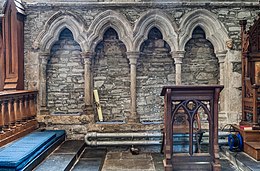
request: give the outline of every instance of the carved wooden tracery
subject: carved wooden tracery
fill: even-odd
[[[164,96],[164,150],[165,157],[164,162],[164,167],[166,171],[189,169],[192,168],[192,170],[201,170],[207,167],[211,170],[217,171],[221,170],[218,155],[219,150],[218,147],[218,107],[219,95],[221,91],[224,87],[220,85],[213,85],[209,86],[164,86],[161,93],[161,96]],[[208,117],[209,129],[209,152],[207,153],[194,154],[193,144],[194,126],[195,118],[200,108],[202,108]],[[177,132],[173,129],[175,125],[175,116],[181,108],[186,113],[187,117],[188,124],[189,142],[189,147],[188,154],[186,153],[174,154],[173,151],[174,142],[173,138],[173,134]],[[208,164],[206,165],[198,165],[202,161]]]
[[[260,23],[260,19],[258,19],[248,31],[246,30],[247,20],[240,20],[241,30],[241,35],[242,43],[241,41],[242,53],[242,120],[241,124],[252,124],[254,125],[259,124],[259,113],[258,109],[260,106],[259,96],[260,78]]]

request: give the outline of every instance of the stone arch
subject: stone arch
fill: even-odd
[[[170,16],[159,10],[150,10],[142,15],[138,20],[135,25],[133,33],[134,35],[134,51],[139,51],[141,44],[148,38],[148,34],[152,28],[156,27],[156,28],[160,30],[163,36],[163,39],[168,43],[171,48],[171,52],[177,50],[178,41],[177,27],[176,23],[171,20]]]
[[[202,28],[204,31],[206,35],[206,39],[210,41],[213,45],[215,50],[215,53],[220,52],[226,51],[225,43],[229,38],[227,31],[223,24],[218,20],[216,15],[207,10],[203,9],[199,9],[188,13],[181,18],[180,23],[179,45],[179,51],[184,51],[186,43],[191,39],[193,30],[198,26]]]
[[[161,105],[159,105],[163,103],[163,99],[157,96],[160,94],[161,88],[164,85],[170,85],[174,84],[175,80],[175,69],[174,60],[170,52],[171,48],[163,38],[161,31],[156,27],[150,28],[147,38],[142,44],[140,48],[140,54],[137,59],[136,68],[136,86],[137,106],[136,111],[139,117],[141,122],[145,123],[146,122],[162,122],[162,117],[163,109]]]
[[[126,120],[127,113],[129,112],[130,102],[130,87],[129,89],[130,81],[130,72],[129,61],[126,52],[127,50],[124,44],[119,38],[118,33],[110,26],[103,35],[103,40],[99,42],[96,46],[95,51],[95,55],[93,55],[92,72],[92,77],[93,81],[92,85],[93,89],[98,90],[99,95],[100,105],[102,105],[102,113],[103,121],[108,122],[115,122],[119,121],[122,122]]]
[[[198,85],[205,84],[218,84],[219,82],[219,61],[215,54],[213,45],[210,41],[206,39],[206,35],[203,29],[198,26],[193,30],[192,37],[186,44],[185,47],[185,52],[184,57],[182,61],[182,84]]]
[[[88,30],[88,38],[89,50],[93,50],[99,42],[103,40],[103,36],[106,31],[108,28],[112,28],[116,31],[118,35],[120,40],[125,44],[127,51],[132,51],[132,28],[129,22],[123,15],[116,12],[112,10],[108,10],[104,12],[103,12],[96,17],[90,26]]]
[[[50,54],[50,58],[46,65],[46,88],[47,108],[50,114],[63,114],[67,115],[74,114],[72,115],[84,113],[83,109],[85,105],[83,100],[84,96],[84,86],[85,82],[84,77],[84,69],[83,60],[81,55],[82,51],[79,44],[74,40],[72,32],[68,28],[62,30],[60,34],[59,39],[51,48]],[[59,93],[56,92],[59,91]]]
[[[87,49],[86,46],[85,42],[87,38],[86,31],[85,29],[83,20],[78,16],[77,16],[71,12],[67,11],[60,11],[56,13],[46,22],[46,23],[43,30],[37,37],[34,43],[33,44],[33,48],[36,49],[41,49],[42,52],[50,52],[50,50],[52,46],[59,38],[60,32],[66,28],[67,28],[72,32],[74,40],[80,44],[81,48],[83,51]]]

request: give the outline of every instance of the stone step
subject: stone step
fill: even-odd
[[[202,171],[210,171],[211,169],[211,164],[206,162],[197,162],[199,163],[192,162],[188,163],[190,162],[185,162],[181,163],[177,163],[173,164],[173,171],[181,171],[179,170],[184,171],[198,170]]]
[[[40,164],[35,169],[35,171],[70,171],[73,166],[78,159],[85,147],[85,145],[84,141],[74,140],[67,140],[62,144]]]
[[[236,166],[237,169],[243,171],[259,171],[260,169],[260,162],[255,160],[255,159],[246,154],[247,153],[241,152],[234,152],[230,151],[228,146],[222,146],[220,149],[221,154],[222,154],[235,166]]]
[[[80,158],[77,163],[76,163],[72,169],[72,171],[100,171],[102,168],[107,151],[105,148],[100,148],[92,147],[94,148],[88,147],[84,149],[84,151],[80,157]]]
[[[255,159],[259,161],[260,159],[260,142],[245,142],[244,145],[244,151],[249,155]]]

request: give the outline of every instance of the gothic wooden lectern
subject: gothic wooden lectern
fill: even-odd
[[[205,170],[205,168],[216,171],[221,170],[221,167],[219,161],[218,130],[218,107],[219,95],[224,86],[218,85],[211,85],[207,86],[164,86],[161,93],[161,96],[164,96],[164,131],[165,135],[164,144],[164,165],[165,171],[180,170],[180,169],[191,170]],[[189,124],[188,128],[189,132],[189,148],[188,153],[181,153],[173,154],[173,135],[174,131],[173,127],[176,119],[175,116],[181,108],[187,115],[187,119]],[[194,122],[199,109],[203,109],[207,117],[208,122],[209,126],[208,130],[209,132],[209,149],[207,153],[194,153],[193,147],[194,143]]]

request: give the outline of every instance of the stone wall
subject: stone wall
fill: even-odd
[[[131,68],[136,66],[128,60],[127,52],[140,52],[136,65],[137,69],[136,85],[137,89],[137,107],[135,111],[142,121],[162,121],[162,100],[159,96],[162,85],[169,84],[175,84],[178,66],[182,66],[181,78],[184,84],[215,84],[225,84],[224,96],[220,99],[228,99],[220,103],[228,103],[223,109],[220,117],[222,124],[238,122],[241,111],[240,100],[241,96],[240,85],[240,72],[236,69],[240,62],[239,58],[240,48],[240,32],[239,19],[248,19],[249,26],[257,16],[259,6],[254,3],[239,2],[235,3],[193,3],[171,2],[157,3],[153,2],[133,3],[107,3],[71,1],[71,3],[55,3],[40,1],[42,3],[33,3],[25,3],[27,16],[25,23],[25,84],[27,89],[41,89],[41,84],[45,81],[41,79],[41,56],[51,54],[50,47],[58,41],[57,36],[63,28],[67,28],[72,32],[74,40],[79,44],[74,47],[77,51],[77,59],[79,59],[80,48],[82,52],[97,52],[94,56],[90,57],[92,62],[90,71],[93,75],[90,82],[85,82],[83,75],[83,66],[87,66],[87,60],[75,70],[80,70],[81,76],[78,83],[80,93],[76,94],[75,97],[85,97],[86,89],[84,85],[90,83],[92,88],[98,88],[105,121],[125,121],[129,114],[131,106],[130,96],[132,91],[130,87]],[[153,125],[146,126],[139,123],[118,125],[108,125],[96,124],[97,119],[92,119],[98,115],[90,110],[90,114],[82,116],[64,116],[62,117],[39,114],[39,121],[51,127],[65,128],[75,138],[77,133],[81,138],[85,131],[97,130],[95,131],[159,130],[161,126]],[[205,39],[194,40],[191,36],[194,29],[186,30],[189,23],[185,25],[186,19],[192,25],[199,24],[205,33]],[[226,49],[225,45],[226,37],[232,39],[234,43],[233,49],[227,53],[233,60],[226,61]],[[162,34],[160,38],[152,41],[147,32],[155,26]],[[117,34],[112,38],[105,37],[109,28],[113,28]],[[180,41],[186,38],[188,39],[185,50],[179,48]],[[201,48],[204,53],[197,53],[195,60],[194,52]],[[77,108],[79,112],[85,112],[79,107],[83,104],[81,100]],[[185,52],[183,57],[176,55],[180,51]],[[198,20],[194,19],[195,14],[199,14]],[[40,104],[44,98],[40,93]],[[225,55],[217,54],[219,49]],[[208,78],[199,82],[199,78]],[[232,79],[232,85],[227,81]],[[225,37],[220,33],[227,33]],[[178,32],[179,36],[174,37]],[[200,72],[201,67],[204,73]]]
[[[95,50],[97,54],[93,60],[93,62],[94,89],[97,89],[99,93],[100,105],[101,105],[104,121],[116,122],[121,121],[119,122],[125,121],[125,115],[129,113],[130,99],[130,89],[129,62],[126,56],[126,50],[124,45],[118,38],[118,36],[114,29],[109,28],[105,33],[103,37],[103,41],[98,44]]]
[[[186,46],[185,50],[186,52],[184,56],[182,67],[182,78],[183,84],[191,85],[206,84],[210,85],[211,84],[219,84],[219,67],[218,60],[214,52],[214,48],[212,44],[205,38],[205,34],[203,30],[199,27],[193,31],[192,39],[190,39]]]
[[[140,116],[141,122],[162,122],[163,118],[163,97],[160,97],[160,93],[163,85],[173,85],[175,82],[175,72],[174,63],[172,58],[170,54],[170,49],[166,42],[164,41],[162,36],[159,30],[155,28],[152,28],[148,36],[148,40],[144,42],[141,48],[141,52],[142,54],[139,58],[137,62],[137,112]]]
[[[60,37],[58,41],[52,46],[50,59],[47,65],[47,104],[50,114],[82,114],[84,106],[84,76],[83,61],[80,54],[81,53],[81,49],[77,42],[74,41],[72,34],[67,28],[60,33]]]

